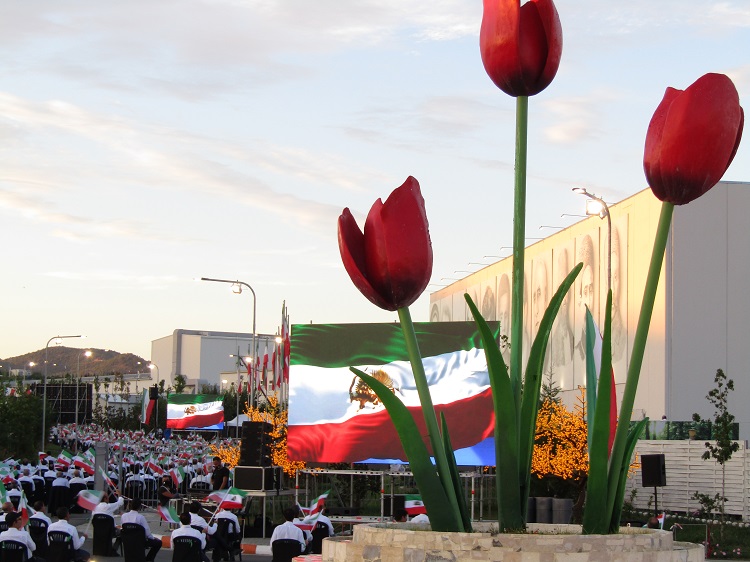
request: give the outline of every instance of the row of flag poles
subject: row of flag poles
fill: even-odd
[[[263,354],[258,348],[252,355],[253,360],[245,364],[248,376],[247,389],[248,396],[253,396],[255,392],[264,394],[268,388],[273,392],[277,392],[280,404],[285,405],[288,399],[289,366],[290,362],[290,342],[289,315],[284,301],[282,305],[282,315],[280,333],[277,331],[277,343],[269,350],[268,341],[265,342]]]

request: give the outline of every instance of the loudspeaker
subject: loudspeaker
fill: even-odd
[[[240,465],[258,467],[271,466],[271,449],[270,451],[271,439],[270,434],[273,428],[271,424],[263,422],[243,422],[242,427],[242,437],[240,449]]]
[[[405,495],[395,495],[395,493],[392,497],[393,505],[393,510],[391,510],[391,497],[386,496],[384,503],[384,516],[388,517],[392,517],[397,510],[405,508]]]
[[[159,393],[158,386],[155,385],[149,388],[149,400],[158,400],[159,396]]]
[[[281,480],[280,467],[271,467],[239,466],[235,466],[234,481],[234,487],[244,490],[255,490],[260,491],[280,489]]]
[[[642,487],[659,487],[666,486],[666,479],[665,454],[641,455]]]

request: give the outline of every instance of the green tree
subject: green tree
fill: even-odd
[[[706,451],[701,455],[704,460],[713,459],[722,466],[722,488],[720,496],[718,496],[720,519],[720,541],[724,538],[723,534],[725,523],[725,492],[726,464],[739,448],[739,443],[732,440],[732,431],[735,418],[728,410],[728,401],[729,393],[734,391],[734,384],[732,379],[728,379],[723,370],[718,369],[714,378],[715,388],[711,389],[705,398],[714,406],[713,435],[716,443],[705,442]],[[697,423],[705,421],[695,412],[692,420]]]
[[[174,385],[174,389],[176,394],[182,394],[186,386],[187,379],[184,375],[180,374],[175,376]]]
[[[21,387],[17,387],[18,392],[6,395],[6,384],[0,384],[0,445],[0,457],[5,458],[9,457],[20,458],[26,457],[35,459],[39,444],[39,438],[42,432],[41,423],[42,404],[41,398],[31,394],[27,394]]]

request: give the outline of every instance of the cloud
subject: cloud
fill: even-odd
[[[565,144],[598,138],[602,133],[599,124],[602,118],[599,108],[602,103],[610,103],[615,96],[606,92],[599,91],[586,96],[562,97],[547,100],[543,102],[544,109],[552,115],[553,124],[544,129],[544,137],[550,142],[557,144]]]
[[[75,105],[58,101],[34,102],[0,93],[0,127],[11,125],[29,147],[39,141],[52,143],[43,167],[8,165],[0,182],[0,206],[17,211],[38,222],[68,226],[55,231],[57,235],[73,240],[113,237],[160,239],[165,241],[194,240],[192,233],[165,233],[149,224],[116,218],[88,219],[76,213],[59,210],[55,197],[103,183],[95,193],[105,190],[139,190],[202,194],[222,197],[249,209],[255,209],[286,224],[293,224],[329,236],[340,210],[339,206],[321,202],[315,199],[329,191],[361,191],[378,175],[365,166],[356,166],[336,155],[296,147],[257,142],[251,145],[222,140],[165,127],[129,121],[121,117],[89,111]],[[285,178],[280,184],[296,183],[299,187],[294,194],[275,189],[262,176]],[[304,185],[319,184],[325,188],[308,191],[312,196],[305,196]]]

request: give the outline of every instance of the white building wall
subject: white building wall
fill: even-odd
[[[750,191],[745,184],[722,183],[702,197],[688,205],[676,208],[673,224],[673,245],[671,290],[673,298],[671,336],[671,368],[668,376],[671,396],[668,406],[670,419],[690,419],[693,412],[709,417],[713,412],[705,397],[713,385],[713,378],[717,369],[721,368],[735,381],[737,390],[731,398],[730,407],[742,425],[740,435],[744,438],[750,435],[750,410],[738,408],[747,401],[739,397],[750,397],[746,375],[750,362],[749,333],[746,320],[750,317],[750,300],[747,295],[750,276],[750,226],[746,216],[750,208]]]
[[[220,385],[223,378],[231,382],[237,383],[237,368],[236,359],[230,356],[239,352],[244,358],[249,356],[248,350],[252,349],[252,333],[215,332],[177,329],[170,335],[152,341],[152,362],[158,366],[160,379],[165,379],[165,386],[173,386],[176,375],[180,374],[186,377],[188,385],[200,391],[201,385]],[[262,357],[266,349],[272,354],[276,345],[274,335],[264,334],[256,334],[256,342],[262,366]],[[243,384],[247,383],[247,370],[241,365],[240,372]],[[271,369],[270,358],[268,368]]]
[[[740,439],[750,436],[750,409],[740,407],[750,399],[750,383],[745,383],[745,374],[750,368],[750,338],[746,320],[750,317],[750,299],[748,295],[750,272],[750,183],[722,182],[698,200],[675,209],[671,234],[656,296],[634,409],[634,419],[645,415],[657,421],[665,414],[672,420],[690,420],[694,411],[708,417],[712,411],[705,397],[712,386],[716,368],[723,368],[734,381],[736,389],[730,405],[740,424]],[[610,207],[613,229],[619,236],[619,256],[613,255],[613,277],[619,274],[620,306],[624,312],[625,352],[615,366],[618,397],[622,396],[662,203],[647,189]],[[538,263],[545,262],[538,270],[552,269],[549,299],[563,277],[561,256],[568,254],[568,271],[579,261],[583,238],[592,239],[597,262],[593,282],[598,291],[593,306],[594,316],[602,329],[606,289],[607,223],[597,217],[589,217],[526,248],[525,284],[532,293],[536,282],[534,272]],[[467,291],[478,304],[487,320],[501,320],[501,334],[510,331],[503,327],[503,276],[510,276],[513,258],[507,257],[432,294],[430,300],[430,321],[462,321],[470,318],[462,295]],[[545,364],[545,372],[552,370],[555,382],[562,387],[565,403],[572,405],[579,385],[585,385],[585,372],[579,359],[575,357],[572,366]],[[569,323],[575,326],[575,341],[580,337],[580,275],[569,297]],[[526,300],[524,315],[526,342],[533,337],[533,301],[530,295]],[[561,309],[549,344],[554,346],[555,334],[563,313]],[[524,365],[529,345],[524,343]],[[488,295],[495,299],[488,305]]]

